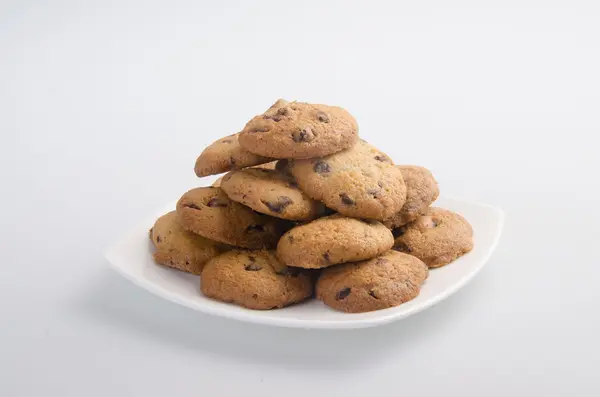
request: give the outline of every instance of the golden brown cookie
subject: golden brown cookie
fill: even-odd
[[[294,160],[292,166],[292,172],[301,189],[314,199],[321,201],[328,207],[342,214],[350,217],[383,220],[387,219],[399,212],[406,200],[406,187],[400,169],[394,166],[390,158],[386,155],[367,143],[361,140],[352,147],[343,151],[325,157],[308,160]]]
[[[423,261],[431,268],[444,266],[473,249],[473,231],[471,225],[460,215],[451,211],[431,206],[424,215],[420,216],[412,222],[393,231],[395,237],[394,250],[405,252],[417,257]]]
[[[325,206],[321,203],[312,199],[300,190],[293,177],[275,170],[257,169],[248,168],[243,170],[233,171],[225,175],[221,183],[221,189],[228,195],[230,199],[245,205],[258,212],[284,219],[300,221],[306,221],[314,219],[325,214]]]
[[[318,219],[312,222],[295,227],[287,232],[280,240],[277,247],[277,255],[285,263],[290,266],[306,268],[322,268],[336,264],[372,258],[390,249],[393,245],[393,236],[390,230],[378,221],[349,218],[337,214]]]
[[[226,250],[225,246],[216,242],[185,230],[181,227],[176,212],[172,211],[158,218],[150,231],[150,238],[155,247],[155,251],[153,255],[154,260],[159,264],[195,274],[200,274],[206,262]]]
[[[260,164],[269,163],[271,159],[256,155],[245,150],[239,145],[238,134],[233,134],[214,142],[205,149],[196,160],[195,169],[196,175],[200,177],[211,175],[218,174],[232,170],[240,169]]]
[[[290,102],[280,99],[264,113],[250,120],[240,134],[239,141],[243,148],[257,155],[281,159],[308,158],[323,156],[342,150],[351,146],[356,142],[358,135],[358,127],[356,121],[352,115],[340,107],[296,102]]]
[[[401,210],[390,218],[382,222],[389,228],[395,228],[407,224],[426,212],[428,208],[439,196],[439,190],[437,182],[430,171],[424,167],[409,165],[396,166],[401,170],[407,191],[406,196],[406,201]]]
[[[177,211],[181,225],[185,229],[210,239],[235,246],[256,249],[275,246],[279,238],[286,229],[287,222],[256,213],[249,208],[231,200],[219,187],[203,187],[190,190],[181,197],[177,204]]]
[[[231,302],[252,309],[266,310],[284,307],[311,297],[313,293],[313,281],[305,270],[293,268],[286,266],[278,259],[273,251],[262,250],[258,251],[233,250],[211,260],[207,263],[201,276],[201,291],[207,296],[225,302]]]
[[[348,263],[324,269],[321,273],[316,285],[316,297],[331,307],[341,311],[354,313],[371,311],[394,307],[411,300],[418,296],[421,287],[428,276],[428,268],[422,261],[413,256],[394,251],[389,251],[379,256],[369,260],[353,263]]]

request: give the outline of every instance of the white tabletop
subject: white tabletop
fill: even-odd
[[[0,180],[2,184],[0,242],[0,396],[344,396],[599,396],[600,233],[598,137],[600,130],[600,6],[597,1],[364,1],[163,2],[153,1],[42,2],[14,0],[0,3]],[[493,259],[471,284],[438,306],[387,327],[349,331],[310,331],[262,327],[211,317],[162,301],[110,271],[101,252],[125,230],[188,189],[203,183],[193,173],[193,161],[205,145],[240,128],[279,97],[344,106],[358,118],[361,136],[387,152],[398,163],[415,163],[431,168],[440,183],[442,194],[501,206],[507,213],[505,232]]]

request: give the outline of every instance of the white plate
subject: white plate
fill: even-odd
[[[473,225],[475,244],[471,252],[447,266],[432,270],[418,297],[411,301],[393,308],[368,313],[350,314],[335,311],[316,300],[306,302],[281,309],[266,311],[256,311],[217,301],[204,297],[199,291],[199,277],[154,264],[152,257],[152,244],[148,237],[148,231],[159,216],[174,209],[175,202],[170,204],[133,230],[106,251],[105,256],[115,270],[136,284],[165,299],[205,313],[243,321],[277,326],[305,328],[357,328],[377,326],[401,319],[430,307],[448,297],[469,282],[487,262],[496,246],[503,226],[503,213],[500,209],[486,205],[441,197],[434,205],[461,213]]]

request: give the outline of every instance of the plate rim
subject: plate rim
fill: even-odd
[[[290,328],[315,329],[349,329],[368,328],[388,324],[411,316],[429,308],[448,298],[469,283],[487,263],[498,246],[505,221],[505,213],[501,208],[488,204],[460,199],[443,195],[442,199],[464,203],[480,207],[484,207],[493,212],[498,220],[494,233],[494,239],[477,266],[467,273],[458,281],[442,292],[414,307],[403,312],[380,316],[367,319],[360,319],[343,321],[331,320],[308,320],[286,317],[268,317],[256,316],[254,310],[245,311],[241,310],[229,311],[215,307],[199,305],[192,301],[182,298],[175,294],[141,278],[135,276],[126,270],[126,266],[120,265],[121,260],[116,252],[122,243],[136,233],[140,229],[139,223],[125,233],[105,250],[104,257],[112,269],[135,285],[166,300],[208,315],[257,324]],[[173,201],[161,208],[164,209],[172,205]],[[390,309],[382,309],[381,313]],[[161,212],[157,210],[152,214]]]

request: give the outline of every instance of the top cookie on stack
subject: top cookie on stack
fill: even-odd
[[[246,124],[239,137],[240,146],[248,151],[261,156],[282,159],[305,159],[329,155],[350,147],[358,140],[358,126],[353,116],[345,110],[339,107],[317,104],[312,104],[297,102],[290,102],[280,99],[264,113],[255,117]]]

